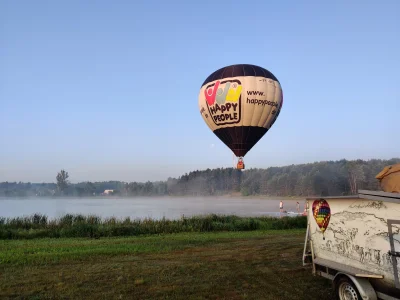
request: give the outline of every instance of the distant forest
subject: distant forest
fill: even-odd
[[[165,181],[155,182],[122,182],[118,181],[98,182],[84,182],[73,184],[69,182],[69,175],[67,171],[63,170],[57,174],[55,183],[39,183],[5,182],[0,183],[0,197],[30,197],[34,196],[45,197],[65,196],[82,197],[94,197],[104,195],[105,190],[113,190],[108,194],[122,197],[145,196],[205,196],[235,194],[240,193],[244,196],[254,195],[277,196],[318,196],[349,195],[356,194],[358,189],[380,190],[379,183],[375,177],[385,166],[400,163],[400,158],[394,158],[389,160],[373,159],[367,161],[361,160],[352,160],[326,161],[279,167],[270,167],[266,169],[250,169],[242,171],[231,168],[223,168],[194,171],[177,178],[169,178]]]

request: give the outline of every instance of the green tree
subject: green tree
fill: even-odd
[[[64,194],[64,193],[68,186],[69,182],[68,180],[69,176],[68,172],[64,171],[66,170],[62,170],[57,174],[56,178],[57,182],[57,188],[59,192],[59,193]]]
[[[361,184],[365,179],[365,176],[363,168],[361,164],[361,162],[357,161],[355,162],[350,162],[348,165],[348,178],[351,191],[353,195],[357,194],[358,189]]]
[[[93,195],[96,191],[96,189],[93,183],[91,182],[87,182],[84,188],[85,194],[90,196],[94,196]]]

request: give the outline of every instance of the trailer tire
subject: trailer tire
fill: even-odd
[[[351,279],[346,276],[341,276],[335,283],[335,295],[337,300],[362,300],[362,298],[358,290],[354,284]]]

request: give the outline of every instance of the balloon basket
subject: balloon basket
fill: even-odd
[[[239,160],[237,164],[237,168],[238,170],[242,170],[245,169],[245,166],[242,158],[239,158]]]

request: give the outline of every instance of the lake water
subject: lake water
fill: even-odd
[[[151,198],[141,198],[70,198],[66,199],[34,198],[10,199],[4,198],[0,198],[0,217],[13,217],[30,215],[36,213],[44,214],[51,218],[62,216],[68,213],[85,215],[92,214],[100,216],[104,218],[114,216],[118,218],[130,217],[134,219],[138,218],[142,219],[147,217],[157,219],[164,217],[168,219],[175,219],[179,218],[183,215],[187,216],[207,214],[213,213],[218,214],[232,214],[240,216],[279,216],[279,204],[280,200],[252,199],[235,198],[227,197],[207,197],[203,198],[191,197],[173,198],[175,197]],[[296,200],[286,200],[284,203],[284,210],[296,212]],[[300,211],[304,210],[304,200],[300,202]]]

